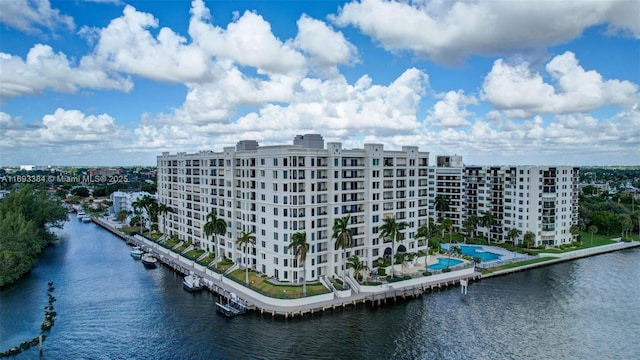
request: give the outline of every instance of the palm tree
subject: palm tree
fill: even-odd
[[[516,245],[515,241],[522,233],[522,231],[516,228],[512,228],[512,229],[508,231],[507,236],[508,239],[512,241],[514,246]]]
[[[479,219],[480,223],[483,227],[485,227],[489,228],[489,235],[487,239],[490,244],[491,232],[491,227],[494,225],[496,218],[494,214],[488,211],[485,211]]]
[[[306,257],[310,246],[306,239],[306,232],[295,232],[291,238],[291,242],[288,246],[288,248],[293,250],[295,255],[298,259],[299,264],[303,269],[303,297],[306,297]]]
[[[256,245],[256,237],[253,233],[242,231],[240,237],[236,241],[237,246],[243,246],[244,244],[245,250],[245,257],[246,279],[246,285],[249,286],[248,268],[249,270],[248,255],[248,251],[249,245]]]
[[[449,256],[449,264],[450,260],[452,251],[452,237],[453,221],[449,218],[443,218],[441,224],[441,226],[443,230],[443,233],[446,228],[449,232],[450,236],[449,248],[448,250]],[[447,267],[448,269],[448,265],[447,263]]]
[[[443,219],[443,213],[449,211],[450,209],[450,202],[448,198],[444,195],[438,195],[435,200],[435,203],[434,203],[436,211],[439,213],[439,217]]]
[[[477,217],[476,215],[472,215],[463,221],[462,226],[463,227],[465,232],[466,232],[467,237],[471,238],[472,237],[477,225],[478,221]]]
[[[367,265],[363,262],[359,260],[359,259],[356,255],[352,255],[354,256],[349,257],[346,266],[348,268],[352,268],[354,271],[354,276],[358,281],[358,279],[363,280],[363,276],[361,272],[366,271],[369,269]]]
[[[578,239],[581,229],[580,231],[580,227],[578,224],[574,224],[573,226],[572,224],[569,230],[571,235],[572,234],[573,236],[575,241],[578,241]]]
[[[591,235],[591,244],[593,244],[593,235],[599,231],[598,227],[594,225],[590,225],[588,228],[588,231]]]
[[[206,217],[206,221],[207,221],[204,225],[203,230],[206,236],[215,236],[216,258],[222,255],[221,245],[218,249],[219,241],[218,236],[226,233],[227,229],[227,225],[223,218],[218,218],[216,210],[212,210]]]
[[[392,261],[391,268],[391,276],[394,277],[394,263],[395,258],[394,254],[395,250],[395,244],[396,240],[399,240],[401,234],[400,231],[409,224],[405,222],[396,222],[396,219],[393,217],[386,217],[383,224],[380,228],[380,238],[384,238],[386,237],[392,239],[392,252],[391,257]]]
[[[144,209],[145,204],[143,200],[143,198],[137,198],[131,205],[134,211],[134,214],[140,218],[140,232],[142,235],[142,225],[143,221],[142,220],[143,216],[141,210]]]
[[[168,213],[173,213],[174,209],[166,204],[162,203],[158,205],[158,209],[157,210],[159,215],[161,215],[163,220],[163,234],[166,234],[166,217]]]
[[[429,228],[429,224],[427,221],[427,223],[419,227],[416,232],[415,237],[417,239],[425,239],[427,246],[427,248],[425,258],[425,265],[426,267],[429,253],[429,241],[431,233],[430,229]]]
[[[352,243],[352,231],[348,227],[350,219],[350,214],[345,217],[335,219],[333,229],[332,238],[335,239],[335,250],[342,249],[343,251],[342,257],[343,263],[343,283],[346,283],[346,269],[344,265],[346,250],[346,248],[351,247]]]
[[[527,248],[528,248],[533,244],[535,243],[535,235],[533,232],[529,231],[528,231],[524,234],[523,241],[524,243]]]

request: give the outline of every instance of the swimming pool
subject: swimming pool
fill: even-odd
[[[439,258],[438,259],[438,263],[427,266],[428,271],[429,270],[439,270],[447,267],[447,266],[451,267],[459,264],[464,262],[461,260],[457,259],[441,258],[443,257]]]
[[[483,250],[483,246],[461,245],[454,245],[461,248],[462,255],[467,255],[472,257],[472,258],[476,257],[480,258],[482,262],[486,262],[490,261],[499,260],[502,255],[487,251]],[[448,244],[443,244],[442,247],[443,249],[448,250]]]

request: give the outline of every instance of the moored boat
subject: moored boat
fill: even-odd
[[[141,259],[141,258],[144,253],[139,247],[133,247],[132,252],[131,250],[130,254],[133,258],[137,260]]]
[[[83,223],[88,223],[92,221],[91,217],[87,215],[85,215],[80,218]]]
[[[196,292],[201,290],[204,288],[204,284],[202,283],[202,279],[197,275],[196,275],[192,273],[191,274],[184,277],[183,280],[183,288],[188,291],[191,292]]]
[[[219,311],[228,317],[233,317],[239,315],[245,314],[247,311],[247,307],[241,303],[239,298],[234,293],[230,293],[230,297],[227,300],[226,305],[223,301],[216,302],[215,306],[217,311]]]
[[[157,265],[158,261],[155,257],[150,254],[145,254],[141,256],[141,260],[143,264],[146,268],[155,268]]]

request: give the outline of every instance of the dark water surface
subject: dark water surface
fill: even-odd
[[[38,266],[24,279],[0,293],[0,352],[38,335],[47,299],[47,280],[55,283],[57,321],[44,344],[44,359],[587,359],[638,359],[640,351],[640,249],[621,251],[486,280],[471,285],[467,296],[460,295],[458,288],[426,295],[422,298],[393,306],[341,310],[303,319],[285,320],[251,314],[229,320],[215,313],[214,304],[216,297],[206,292],[191,295],[182,289],[180,276],[163,267],[149,271],[129,255],[130,248],[121,240],[94,224],[82,224],[73,217],[61,232],[61,241],[43,252]],[[28,359],[39,358],[37,350],[31,349],[13,358]]]

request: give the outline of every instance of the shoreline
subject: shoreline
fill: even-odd
[[[379,286],[363,286],[351,283],[351,289],[344,291],[335,291],[325,294],[296,299],[278,299],[265,296],[225,276],[182,256],[139,235],[129,236],[120,232],[118,228],[107,219],[91,217],[94,223],[125,241],[128,244],[142,247],[145,251],[150,252],[164,265],[183,275],[194,273],[202,278],[207,290],[222,298],[237,297],[250,309],[269,315],[287,318],[302,317],[340,308],[355,307],[360,304],[374,308],[383,305],[420,297],[425,293],[448,288],[463,283],[469,284],[471,282],[557,263],[640,246],[640,242],[617,243],[579,250],[580,254],[565,253],[559,254],[545,254],[558,258],[537,263],[501,270],[486,274],[482,274],[473,267],[442,274],[421,277]]]

